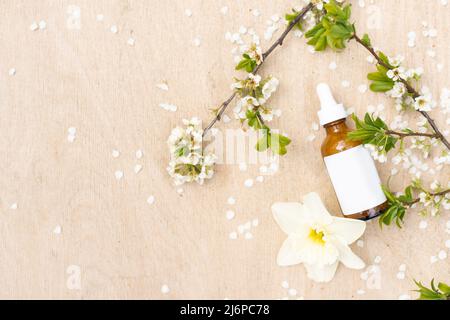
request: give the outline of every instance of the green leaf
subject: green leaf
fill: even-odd
[[[375,81],[370,85],[370,87],[371,91],[376,92],[386,92],[392,90],[394,86],[394,82]]]
[[[262,152],[267,150],[269,147],[269,136],[268,134],[264,134],[262,138],[257,142],[256,149],[258,152]]]
[[[364,45],[370,48],[372,47],[371,41],[369,36],[366,32],[366,35],[365,33],[361,40]]]

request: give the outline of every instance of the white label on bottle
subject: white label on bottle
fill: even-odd
[[[325,158],[325,163],[344,215],[350,215],[362,212],[375,207],[387,201],[386,197],[381,187],[381,182],[373,159],[367,149],[362,146],[359,146]]]

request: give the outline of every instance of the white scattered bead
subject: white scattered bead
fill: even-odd
[[[247,164],[243,162],[244,163],[240,163],[239,166],[239,170],[242,171],[247,171]]]
[[[445,246],[448,248],[450,248],[450,239],[448,239],[447,241],[446,239]]]
[[[286,280],[282,282],[281,285],[283,288],[288,289],[290,287],[288,281],[287,282]]]
[[[360,93],[364,93],[367,92],[367,85],[363,84],[362,84],[358,86],[358,90]]]
[[[316,138],[317,137],[313,134],[311,134],[307,136],[307,141],[311,142],[315,140]]]
[[[227,115],[225,115],[222,117],[222,121],[225,123],[227,123],[231,122],[231,118]]]
[[[117,150],[113,150],[112,153],[112,157],[114,158],[118,158],[120,156],[120,152]]]
[[[54,228],[53,233],[58,235],[61,234],[62,230],[62,227],[59,225],[58,225]]]
[[[254,185],[254,183],[253,179],[247,179],[244,183],[245,187],[250,188]]]
[[[42,20],[39,22],[39,29],[42,30],[46,29],[47,25],[46,21]]]
[[[143,157],[143,151],[141,150],[137,150],[135,156],[136,154],[136,158],[138,159],[142,159]]]
[[[98,22],[102,22],[104,19],[104,15],[102,14],[97,14],[96,18]]]
[[[235,215],[235,212],[231,210],[229,210],[226,212],[226,216],[227,220],[231,220],[234,219]]]
[[[134,46],[136,41],[134,38],[130,37],[127,42],[129,46]]]
[[[14,76],[16,73],[16,69],[15,68],[11,68],[9,71],[9,75],[12,76]]]
[[[243,234],[245,230],[245,226],[243,225],[239,225],[237,228],[238,232],[241,234]]]
[[[123,171],[118,170],[118,171],[115,172],[115,176],[117,180],[121,180],[122,179],[124,175]]]
[[[382,258],[380,256],[376,256],[374,260],[375,265],[376,264],[379,264],[381,262]]]
[[[364,295],[365,294],[365,290],[361,289],[359,289],[358,291],[357,289],[357,294],[360,295]]]
[[[425,229],[429,226],[428,225],[427,221],[421,221],[419,225],[419,228],[421,229]]]
[[[238,234],[235,232],[231,232],[229,235],[229,239],[234,240],[236,240],[238,238]]]
[[[406,271],[406,265],[405,264],[401,264],[399,267],[399,271],[404,272]]]
[[[136,174],[137,174],[141,172],[143,168],[144,167],[140,164],[136,164],[134,168],[135,175]]]
[[[334,61],[329,64],[329,69],[332,70],[336,70],[337,66],[336,61],[335,63]]]
[[[193,13],[190,9],[186,9],[185,11],[185,15],[188,17],[190,17],[194,14]]]
[[[154,204],[155,202],[155,197],[152,195],[150,195],[147,199],[147,203],[150,205]]]
[[[177,191],[178,194],[181,195],[184,193],[184,189],[182,188],[178,188]]]
[[[398,299],[401,300],[411,300],[411,296],[407,294],[403,294],[401,295],[400,295]]]
[[[33,31],[35,31],[39,29],[39,25],[35,22],[33,22],[30,26],[30,30]]]
[[[259,220],[258,219],[254,219],[252,222],[252,226],[255,227],[259,226]]]
[[[288,294],[291,296],[297,296],[297,292],[298,293],[296,289],[292,288],[288,290]]]
[[[445,260],[447,257],[447,252],[444,250],[440,250],[438,254],[438,258],[441,260]]]
[[[430,259],[430,263],[433,264],[437,262],[438,260],[439,259],[435,256],[431,256]]]
[[[398,272],[400,273],[397,273],[396,277],[398,278],[396,279],[403,280],[405,279],[405,273],[403,272]]]
[[[221,11],[222,14],[226,15],[228,13],[229,9],[227,6],[223,6],[225,7],[222,7],[220,11]]]
[[[256,181],[260,183],[264,182],[264,177],[262,176],[257,176],[256,179]]]
[[[236,202],[235,198],[231,197],[229,197],[227,201],[228,204],[230,205],[234,205]]]
[[[246,240],[250,240],[253,239],[253,234],[250,232],[246,232],[245,234],[245,238]]]
[[[260,11],[257,9],[253,9],[252,12],[253,16],[258,17],[261,15]]]
[[[172,104],[165,103],[161,103],[160,102],[159,107],[167,111],[174,112],[178,111],[177,110],[177,106],[176,106]]]
[[[346,80],[343,80],[345,81],[341,81],[343,82],[341,83],[344,88],[346,88],[350,87],[350,82]]]
[[[72,135],[76,135],[77,131],[78,130],[74,127],[70,127],[69,129],[68,127],[68,134]]]
[[[157,88],[164,91],[169,91],[169,87],[167,83],[159,83],[161,84],[157,84]]]
[[[169,289],[168,285],[164,284],[163,286],[162,284],[161,291],[163,294],[168,294],[170,291],[170,287]]]
[[[195,37],[197,38],[194,38],[193,42],[195,46],[199,47],[201,44],[201,39],[199,37]]]
[[[118,27],[116,25],[112,25],[114,26],[111,26],[110,30],[113,34],[117,34],[118,32]]]
[[[364,246],[364,241],[362,240],[358,240],[357,242],[357,246],[361,248],[365,247]]]
[[[13,210],[17,210],[18,208],[18,204],[17,203],[13,203],[12,205],[11,203],[10,209]]]

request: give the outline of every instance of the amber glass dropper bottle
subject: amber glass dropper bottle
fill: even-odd
[[[368,150],[362,146],[361,142],[349,140],[346,135],[352,130],[345,124],[348,116],[343,104],[337,104],[327,84],[319,84],[317,90],[321,103],[321,109],[318,113],[321,125],[325,128],[327,134],[321,149],[323,158],[332,182],[344,216],[348,218],[363,220],[370,220],[384,213],[388,206],[387,199],[382,190],[381,183],[375,164]]]

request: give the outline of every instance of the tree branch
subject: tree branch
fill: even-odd
[[[431,198],[432,197],[441,196],[445,196],[445,195],[450,193],[450,189],[446,189],[446,190],[440,192],[434,193],[430,193]],[[405,204],[409,206],[409,207],[420,202],[420,198],[418,198],[414,200]]]
[[[450,150],[450,143],[445,137],[427,111],[417,111],[422,114],[423,117],[425,117],[435,133],[434,137],[442,141],[448,150]],[[364,42],[355,33],[352,38],[358,43],[362,45],[366,50],[370,52],[375,59],[376,59],[378,64],[390,70],[394,69],[389,65],[384,62],[376,52],[373,47]],[[400,78],[400,80],[405,86],[407,90],[412,96],[415,99],[421,95],[417,91],[409,82],[404,79]]]
[[[411,132],[405,133],[407,132],[399,132],[391,130],[386,130],[385,133],[390,135],[394,135],[399,137],[402,139],[406,137],[423,137],[434,138],[438,138],[440,137],[436,134],[429,133]]]
[[[263,60],[251,73],[256,74],[270,55],[278,46],[282,46],[284,41],[287,36],[294,28],[314,6],[314,4],[310,3],[304,7],[299,13],[297,17],[288,25],[286,29],[282,34],[273,44],[267,51],[263,53]],[[237,95],[237,92],[234,92],[227,100],[222,103],[218,110],[217,114],[214,118],[204,130],[203,137],[205,137],[209,130],[211,130],[218,121],[220,121],[224,113],[230,104],[234,99]]]

